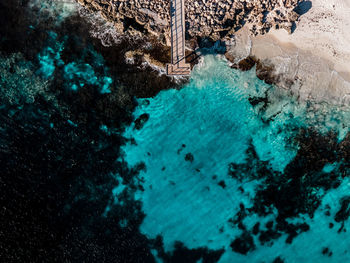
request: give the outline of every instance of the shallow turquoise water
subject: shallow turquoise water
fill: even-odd
[[[200,169],[208,164],[208,158],[211,166],[221,167],[223,163],[233,162],[240,163],[244,162],[245,158],[244,154],[251,140],[257,151],[260,159],[270,162],[275,170],[283,171],[284,167],[294,157],[297,147],[287,140],[294,133],[289,126],[299,126],[304,124],[299,112],[296,103],[288,97],[283,98],[276,95],[276,102],[272,101],[266,112],[259,113],[261,104],[254,108],[248,101],[249,96],[258,97],[264,97],[265,92],[274,92],[275,89],[257,78],[254,70],[247,72],[234,71],[228,67],[226,61],[208,54],[205,58],[204,65],[195,69],[190,83],[180,90],[170,90],[162,92],[150,101],[150,105],[141,105],[134,116],[145,112],[150,114],[150,120],[140,132],[134,131],[130,135],[134,136],[141,147],[147,148],[144,144],[157,142],[162,147],[167,146],[166,150],[179,149],[183,143],[187,145],[184,151],[194,153],[198,162],[206,159],[205,163],[198,163],[196,168]],[[138,150],[128,155],[130,162],[141,157]],[[272,122],[267,123],[267,119],[279,112]],[[128,154],[130,149],[125,149]]]
[[[24,226],[31,221],[35,232],[49,221],[53,228],[42,227],[43,233],[67,231],[62,238],[66,243],[41,241],[49,246],[48,250],[39,249],[40,254],[57,250],[57,245],[77,251],[77,255],[103,255],[111,251],[108,261],[122,260],[125,254],[128,262],[148,261],[143,257],[151,250],[157,260],[162,257],[164,262],[185,262],[184,257],[176,256],[174,261],[160,254],[163,247],[151,240],[161,235],[167,256],[171,255],[176,241],[183,242],[186,249],[206,248],[225,251],[218,262],[273,262],[279,256],[287,262],[350,262],[348,250],[350,239],[346,231],[350,226],[348,218],[336,220],[344,196],[349,198],[350,182],[345,176],[349,174],[347,152],[349,140],[335,150],[336,159],[328,150],[318,156],[326,160],[318,169],[304,164],[311,160],[309,153],[318,154],[314,141],[310,143],[312,149],[303,152],[296,139],[301,128],[313,128],[324,135],[316,143],[332,143],[326,132],[332,129],[338,136],[339,143],[349,131],[350,115],[348,109],[323,103],[299,102],[289,93],[264,83],[257,78],[254,70],[243,72],[231,69],[222,56],[206,55],[192,73],[190,82],[181,89],[163,91],[153,98],[140,100],[134,115],[135,119],[145,113],[149,114],[149,119],[139,131],[133,124],[122,135],[132,139],[122,149],[124,154],[120,156],[118,150],[124,139],[113,125],[121,117],[110,114],[125,106],[122,102],[130,87],[119,82],[114,70],[106,66],[109,56],[104,57],[87,41],[77,53],[67,51],[77,35],[46,29],[47,37],[43,42],[44,46],[35,53],[35,61],[28,61],[19,53],[0,58],[0,82],[4,96],[15,109],[10,109],[2,125],[9,131],[8,144],[18,135],[30,151],[40,148],[44,154],[26,157],[27,149],[13,148],[11,159],[18,160],[28,174],[17,179],[25,185],[31,185],[33,189],[23,196],[23,200],[43,200],[56,195],[55,204],[66,203],[63,209],[54,210],[43,201],[43,214],[48,214],[50,219],[44,218],[44,224],[24,210]],[[304,233],[299,233],[290,244],[285,242],[288,237],[286,229],[278,225],[279,208],[273,203],[270,211],[263,218],[258,211],[251,211],[260,188],[271,190],[263,193],[273,195],[275,190],[260,167],[273,172],[277,179],[280,198],[295,209],[302,207],[315,197],[320,203],[314,215],[298,213],[286,218],[289,224],[306,223],[310,228]],[[78,11],[68,1],[60,4],[53,0],[39,1],[33,0],[29,2],[39,8],[38,20],[51,18],[57,26]],[[21,122],[9,123],[7,117],[16,119],[23,108],[30,114],[22,121],[31,120],[39,130],[45,129],[53,143],[48,145],[44,134],[40,140],[27,141],[28,130],[23,131]],[[44,116],[52,113],[46,104],[40,105],[40,95],[58,107],[62,102],[71,115],[62,115],[63,123]],[[230,246],[246,230],[254,241],[254,246],[245,256]],[[296,156],[306,168],[300,180],[297,174],[289,175],[287,182],[282,179]],[[271,229],[281,235],[264,244],[260,240],[266,233],[270,222],[274,223]],[[305,203],[299,200],[290,203],[284,199],[293,198],[292,188],[308,194]],[[240,164],[241,181],[228,175],[231,163]],[[39,122],[28,108],[28,103],[42,111],[43,121]],[[36,187],[48,178],[55,180],[52,187],[38,191]],[[29,171],[22,160],[36,161],[38,158],[38,169]],[[11,181],[17,167],[9,163],[4,169]],[[332,189],[332,180],[340,176],[343,172],[340,187]],[[93,102],[86,107],[74,107],[91,99],[102,107],[95,107]],[[49,174],[41,165],[49,152]],[[247,214],[240,223],[232,221],[242,211]],[[145,168],[139,172],[129,169],[141,162]],[[300,186],[285,188],[295,177]],[[24,28],[32,31],[37,27],[35,20]],[[72,227],[61,221],[62,215],[66,216],[68,222],[75,222]],[[71,202],[61,199],[67,192],[73,197]],[[261,224],[259,234],[252,233],[257,222]],[[70,134],[58,141],[56,135],[64,135],[67,129]],[[321,254],[326,247],[332,252],[332,256]],[[105,33],[95,29],[91,34],[97,36]],[[68,179],[65,174],[78,164]],[[75,232],[83,235],[76,239],[70,239]],[[11,147],[1,147],[7,154]],[[24,190],[14,190],[15,197]],[[8,208],[11,221],[14,213]],[[61,168],[57,170],[56,155]],[[8,236],[12,243],[14,231]],[[150,239],[145,240],[138,230]],[[116,133],[120,137],[109,140]],[[93,250],[92,246],[99,247],[99,251]],[[11,201],[11,195],[3,194]],[[1,105],[0,109],[6,109],[6,105]],[[92,117],[85,120],[84,115]],[[346,207],[345,214],[350,210]]]
[[[130,126],[124,136],[136,139],[136,144],[129,144],[124,147],[125,159],[129,165],[133,166],[140,162],[144,162],[147,168],[139,174],[145,190],[137,192],[135,198],[141,201],[146,216],[141,226],[141,231],[151,238],[162,235],[166,251],[171,251],[175,241],[180,241],[190,248],[194,248],[206,246],[212,249],[227,249],[220,262],[259,262],[262,256],[269,262],[281,254],[289,262],[300,262],[301,257],[306,262],[315,262],[315,257],[323,255],[318,251],[323,241],[310,250],[310,260],[305,259],[308,243],[316,237],[331,235],[325,230],[321,236],[317,229],[304,234],[300,234],[291,246],[287,245],[282,238],[273,245],[258,249],[245,256],[232,252],[229,246],[232,239],[240,233],[238,226],[232,226],[228,220],[239,211],[241,201],[245,206],[250,206],[259,180],[245,180],[241,183],[229,177],[228,168],[230,163],[245,163],[248,159],[246,152],[251,142],[254,147],[260,160],[267,161],[273,170],[282,172],[286,166],[295,156],[299,146],[292,140],[300,127],[308,127],[314,123],[315,117],[308,112],[306,106],[299,103],[285,92],[268,85],[258,79],[254,71],[242,72],[230,69],[226,61],[219,56],[207,55],[201,64],[194,69],[190,82],[180,90],[161,91],[155,98],[139,101],[140,105],[135,113],[135,118],[144,113],[149,113],[149,119],[141,130],[137,130]],[[244,222],[249,229],[258,221],[263,224],[275,217],[277,213],[264,218],[259,218],[255,215],[247,218]],[[262,98],[268,93],[269,103],[264,110],[262,102],[254,107],[249,102],[249,96]],[[327,224],[320,211],[317,215],[319,222],[312,220],[307,216],[310,225],[321,224],[327,229]],[[344,189],[348,189],[348,183],[344,182],[343,188],[334,194],[340,196],[344,195]],[[193,161],[186,161],[185,156],[190,152],[193,156]],[[324,168],[326,172],[332,171],[330,163]],[[223,180],[226,188],[217,184]],[[339,247],[339,253],[343,253],[344,247]],[[244,193],[240,192],[239,187],[244,188]],[[339,238],[335,232],[332,238]],[[303,252],[295,254],[299,250]]]

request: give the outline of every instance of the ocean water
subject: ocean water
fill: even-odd
[[[176,240],[182,242],[191,249],[202,247],[218,250],[226,249],[219,262],[271,262],[279,256],[287,262],[337,262],[341,259],[346,261],[350,260],[348,252],[349,239],[347,233],[340,233],[328,227],[329,219],[322,210],[328,205],[337,212],[337,200],[349,193],[350,185],[347,179],[342,182],[341,187],[326,194],[313,218],[308,215],[302,214],[295,218],[289,219],[293,222],[308,222],[310,230],[297,236],[291,245],[285,243],[286,236],[282,235],[273,244],[257,245],[256,249],[246,255],[235,253],[230,249],[231,241],[243,231],[229,220],[240,210],[241,203],[246,207],[251,206],[258,186],[265,183],[262,178],[251,179],[247,170],[242,172],[243,180],[239,181],[228,174],[230,163],[240,164],[248,162],[249,148],[254,147],[259,160],[267,163],[268,167],[283,174],[284,169],[296,156],[299,146],[294,139],[300,128],[315,127],[325,131],[339,127],[332,124],[314,126],[317,113],[308,110],[307,104],[300,103],[287,92],[266,84],[256,77],[254,69],[248,72],[241,72],[230,68],[225,59],[217,55],[206,55],[193,71],[189,83],[179,90],[162,91],[154,98],[139,100],[139,106],[134,113],[136,119],[143,114],[148,114],[149,118],[140,130],[131,125],[123,135],[136,141],[123,146],[125,161],[132,167],[143,161],[146,167],[139,176],[143,183],[144,190],[137,192],[134,197],[142,202],[142,209],[146,216],[140,227],[140,231],[152,239],[161,234],[166,251],[172,251]],[[253,214],[243,220],[247,228],[252,228],[257,221],[262,225],[276,218],[279,212],[275,210],[265,218]],[[266,106],[262,101],[256,106],[251,98],[265,98],[269,101]],[[323,169],[327,174],[333,171],[335,164],[326,164]],[[333,253],[332,257],[324,256],[321,250],[326,247]],[[251,165],[248,169],[255,170]],[[255,242],[260,243],[256,237]]]
[[[165,80],[156,72],[151,71],[158,79],[153,82],[144,80],[145,74],[140,68],[128,66],[134,80],[126,80],[126,72],[113,64],[117,56],[112,50],[120,48],[121,36],[116,34],[111,23],[105,22],[96,14],[83,11],[75,1],[31,0],[26,7],[34,16],[14,27],[0,27],[7,37],[0,39],[0,165],[4,172],[0,179],[0,197],[5,203],[1,219],[0,240],[6,240],[5,245],[0,244],[0,255],[23,262],[40,261],[56,261],[62,259],[71,262],[80,262],[82,258],[97,262],[220,262],[224,263],[259,262],[350,262],[349,246],[350,208],[350,161],[350,108],[299,100],[297,95],[265,83],[257,78],[254,69],[244,72],[230,68],[224,56],[213,54],[203,55],[193,70],[188,82],[180,87],[154,92],[150,86]],[[133,88],[142,82],[150,96],[136,100]],[[30,36],[25,45],[17,45],[24,32]],[[4,43],[13,44],[17,49],[5,47]]]

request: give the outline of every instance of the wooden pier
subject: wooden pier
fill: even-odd
[[[190,75],[191,69],[190,64],[187,64],[185,60],[185,13],[184,0],[171,0],[170,6],[171,28],[171,64],[167,64],[166,69],[167,71],[167,75]]]

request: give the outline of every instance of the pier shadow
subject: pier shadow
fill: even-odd
[[[203,55],[200,53],[196,51],[198,50],[195,50],[186,55],[184,59],[186,60],[184,61],[188,61],[186,62],[192,64],[194,63]]]
[[[188,52],[187,50],[186,55],[183,59],[185,59],[187,63],[190,63],[192,68],[196,63],[197,63],[198,59],[204,55],[213,54],[225,54],[226,50],[226,46],[224,42],[220,40],[214,42],[209,40],[210,39],[206,39],[198,42],[199,46],[195,50]]]

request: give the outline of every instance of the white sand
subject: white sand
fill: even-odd
[[[261,60],[265,64],[269,64],[274,66],[274,75],[279,76],[277,85],[283,88],[290,89],[302,100],[311,100],[335,104],[350,105],[350,0],[312,0],[312,6],[307,13],[303,14],[298,21],[296,29],[293,34],[288,34],[284,29],[276,30],[272,30],[267,34],[262,36],[252,37],[245,27],[236,34],[236,43],[228,50],[234,58],[239,59],[251,55]]]
[[[294,33],[290,35],[284,30],[272,30],[270,34],[285,43],[290,43],[303,50],[310,51],[313,55],[318,56],[327,60],[334,64],[334,68],[337,72],[350,74],[350,0],[312,0],[312,7],[308,12],[301,16]]]

